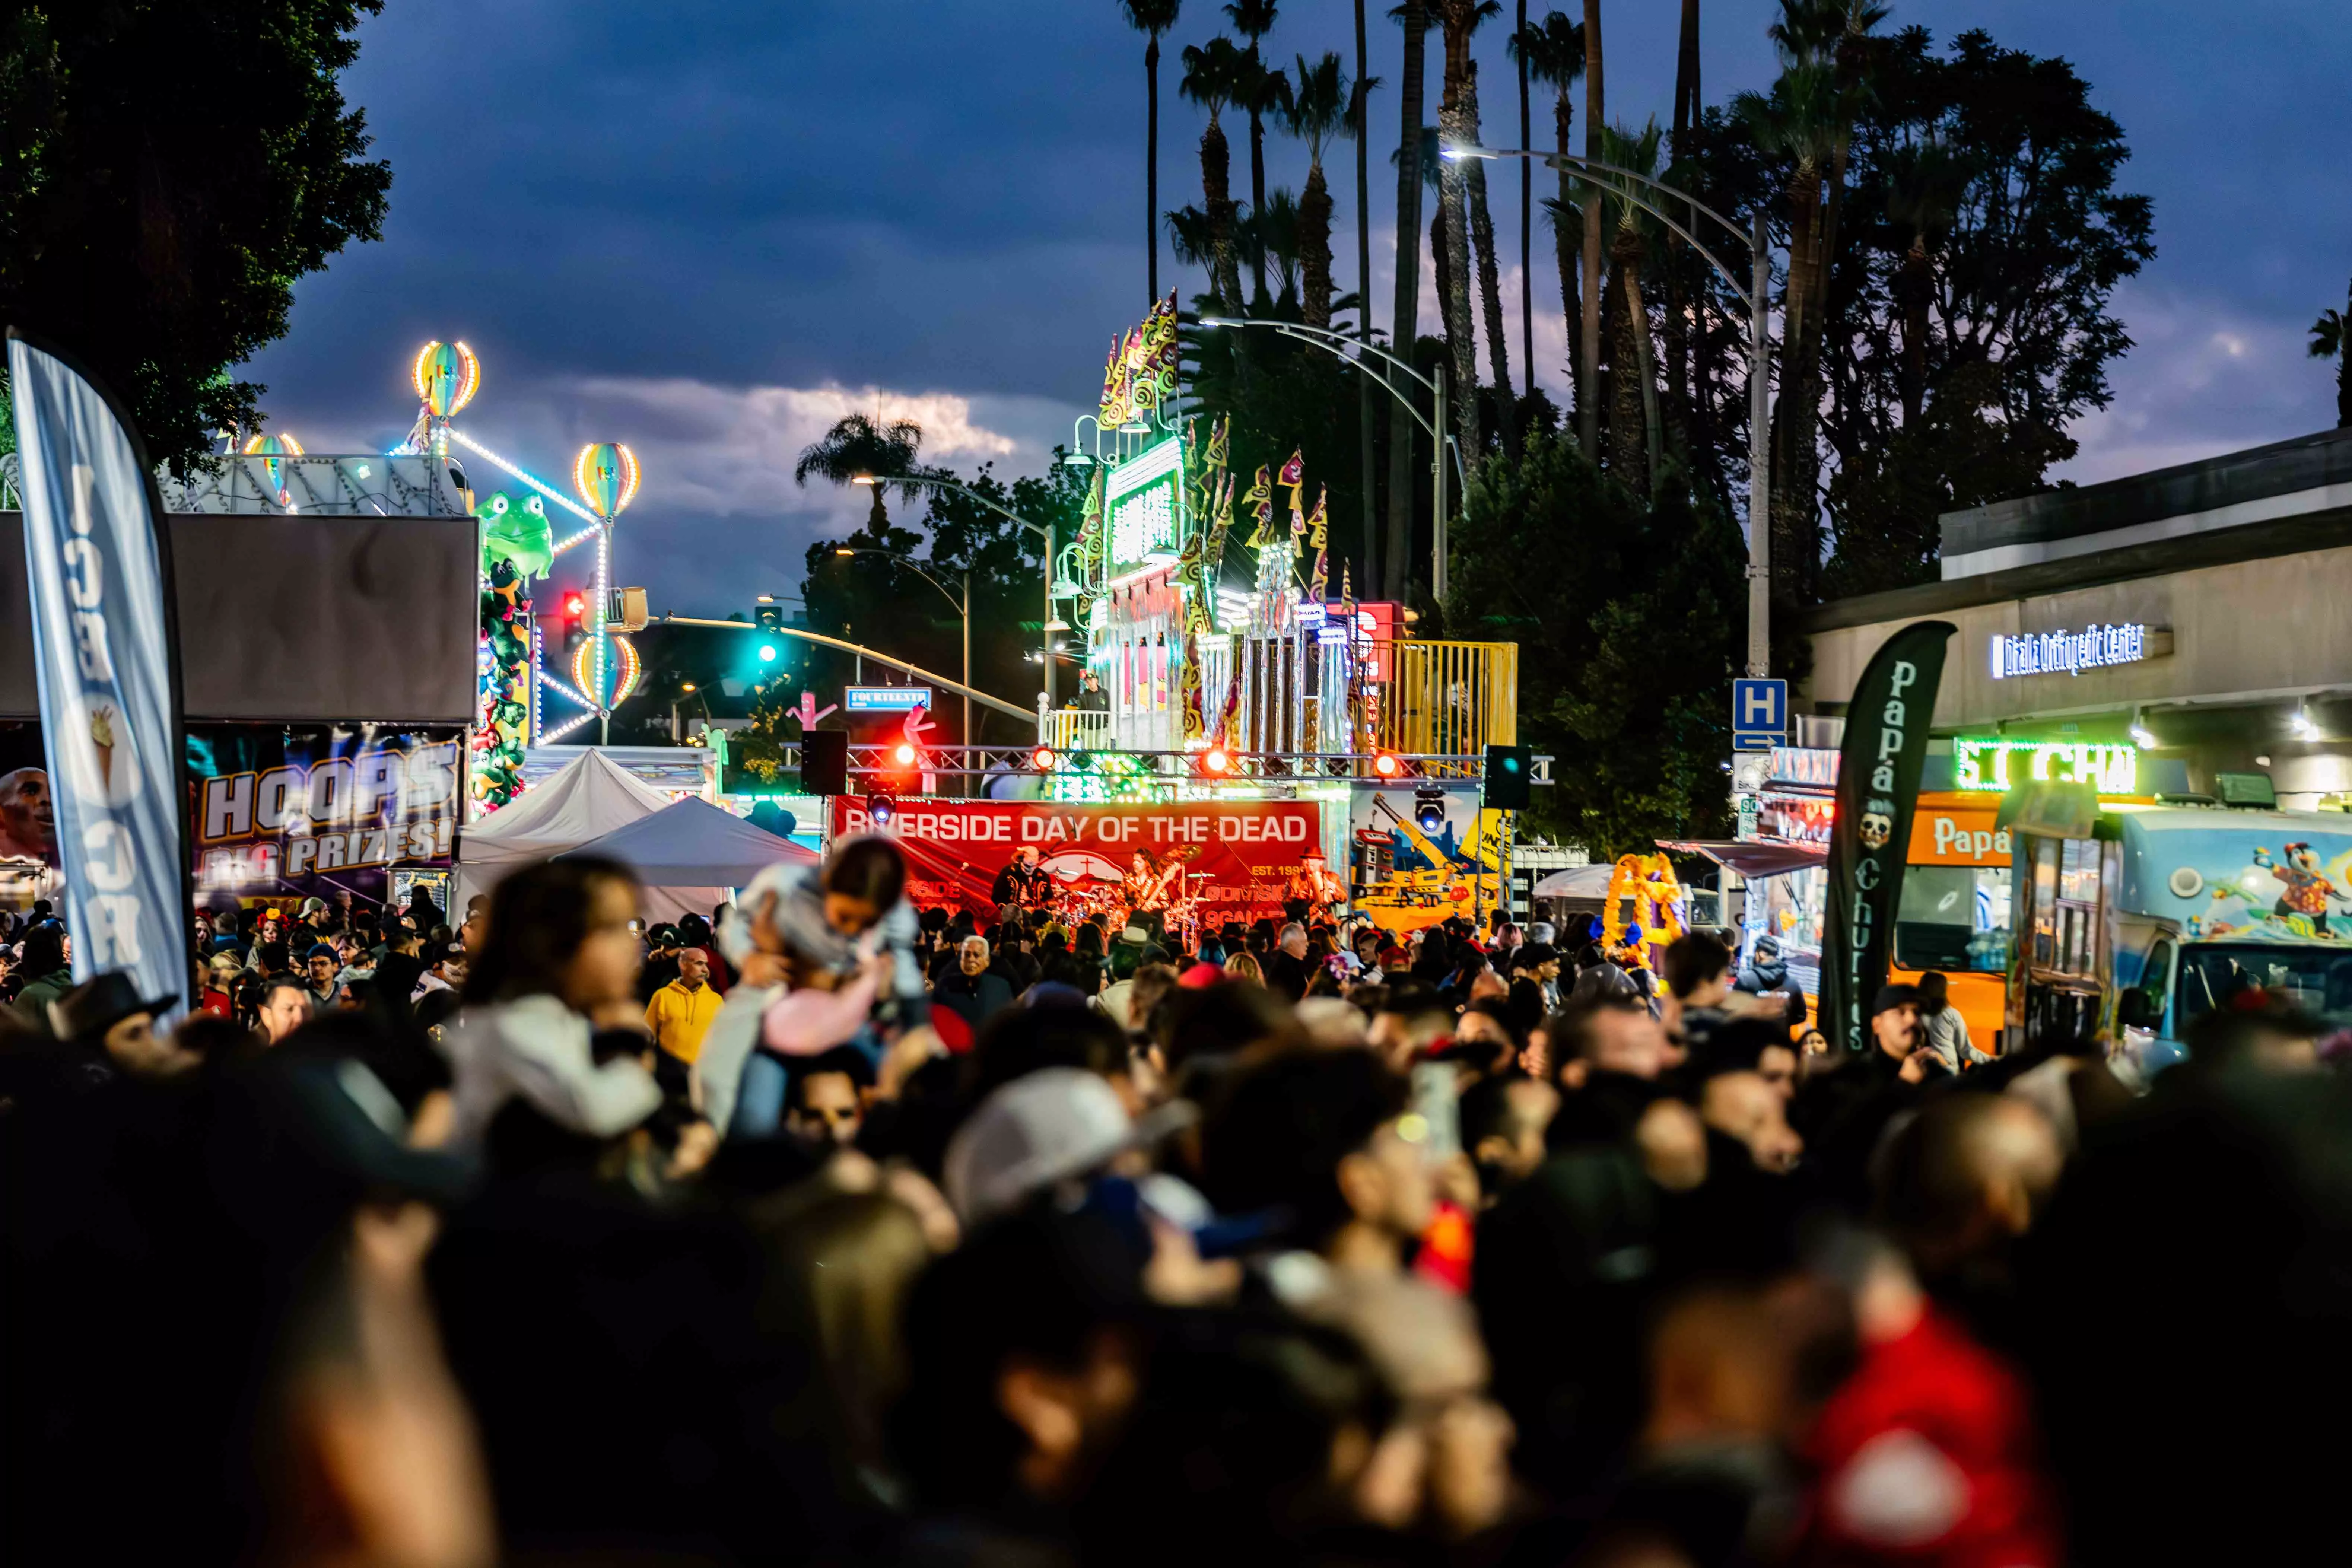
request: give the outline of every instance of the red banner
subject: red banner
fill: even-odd
[[[992,892],[996,876],[1024,847],[1034,847],[1058,890],[1108,895],[1132,868],[1138,853],[1161,868],[1182,861],[1170,890],[1199,900],[1199,915],[1207,925],[1281,916],[1286,877],[1307,851],[1321,849],[1321,806],[1316,802],[1281,801],[1110,805],[1040,802],[901,802],[887,831],[908,858],[911,899],[919,907],[964,907],[984,915],[994,910]],[[862,799],[835,796],[831,826],[835,837],[876,831]]]

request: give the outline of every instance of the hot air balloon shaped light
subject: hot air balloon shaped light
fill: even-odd
[[[603,631],[610,582],[610,549],[613,521],[633,502],[641,477],[636,458],[627,446],[610,442],[587,444],[575,457],[572,474],[573,487],[590,510],[601,520],[597,539],[598,551],[590,648],[593,653],[587,668],[593,672],[593,680],[582,683],[583,691],[603,708],[618,703],[618,694],[608,698],[607,677],[621,656],[616,648],[614,659],[605,658]],[[625,679],[612,683],[614,692],[625,690],[631,682]]]
[[[297,439],[289,434],[257,434],[248,439],[243,449],[243,455],[261,457],[263,468],[278,504],[291,509],[292,505],[286,484],[287,468],[286,458],[304,456],[304,449]]]
[[[615,518],[632,503],[642,478],[636,459],[628,446],[614,443],[595,443],[583,447],[575,458],[572,476],[574,488],[592,512],[608,521]]]

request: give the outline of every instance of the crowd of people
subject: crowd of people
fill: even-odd
[[[2328,1419],[2352,1313],[2347,1085],[2322,1061],[2317,1024],[2257,992],[2200,1022],[2187,1061],[2146,1087],[2116,1076],[2097,1038],[1973,1042],[1939,986],[1887,985],[1869,1001],[1869,1049],[1832,1053],[1769,948],[1737,959],[1723,932],[1631,948],[1459,921],[1406,935],[1335,921],[1229,924],[1184,952],[1154,927],[913,908],[895,847],[855,838],[814,867],[772,869],[712,915],[647,926],[625,868],[578,856],[522,868],[470,907],[223,911],[198,922],[186,996],[144,996],[120,973],[71,981],[69,936],[45,907],[14,920],[0,1043],[0,1551],[9,1561],[298,1564],[2115,1564],[2277,1554],[2319,1538],[2344,1447]]]

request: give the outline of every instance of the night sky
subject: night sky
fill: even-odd
[[[964,470],[1036,471],[1096,395],[1110,336],[1144,309],[1142,45],[1110,0],[624,5],[609,0],[390,0],[344,83],[395,172],[384,241],[351,249],[300,288],[290,336],[253,363],[271,419],[314,451],[384,449],[414,419],[407,361],[426,338],[465,339],[483,359],[485,387],[462,426],[558,483],[582,441],[625,440],[644,462],[645,489],[620,530],[619,577],[651,586],[656,610],[724,615],[760,592],[793,592],[809,540],[852,527],[864,498],[791,484],[797,450],[852,407],[919,418],[929,458]],[[1895,0],[1893,26],[1985,27],[2002,44],[2073,59],[2135,151],[2120,184],[2155,197],[2158,258],[2117,300],[2137,348],[2114,370],[2115,405],[2081,422],[2073,478],[2095,479],[2331,426],[2334,367],[2305,358],[2304,328],[2323,307],[2344,307],[2352,232],[2341,167],[2352,57],[2337,4],[2262,0],[2226,8],[2179,0]],[[1610,0],[1604,13],[1610,118],[1669,117],[1677,6]],[[1223,10],[1189,0],[1162,59],[1161,208],[1199,201],[1198,111],[1176,98],[1180,47],[1213,35]],[[1710,102],[1771,78],[1764,0],[1709,0],[1703,81]],[[1335,0],[1286,0],[1267,47],[1277,60],[1337,48],[1352,69],[1352,6]],[[1387,327],[1397,96],[1386,88],[1372,100],[1375,297]],[[1517,142],[1508,6],[1478,39],[1486,142]],[[1557,287],[1537,230],[1538,375],[1557,399],[1565,378]],[[1353,286],[1352,144],[1332,153],[1338,284]],[[1400,37],[1383,0],[1370,6],[1372,74],[1395,83]],[[1517,177],[1496,165],[1495,214],[1507,255],[1517,249]],[[1303,184],[1304,145],[1269,138],[1269,184]],[[1245,120],[1228,114],[1236,196],[1249,195]],[[1441,57],[1432,32],[1425,112],[1433,122]],[[1161,286],[1202,287],[1165,253]],[[1434,324],[1424,262],[1423,331]],[[1536,138],[1551,137],[1538,90]]]

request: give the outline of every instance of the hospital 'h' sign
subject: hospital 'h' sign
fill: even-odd
[[[1734,679],[1734,748],[1740,751],[1768,751],[1785,744],[1788,717],[1786,679],[1745,678]]]

